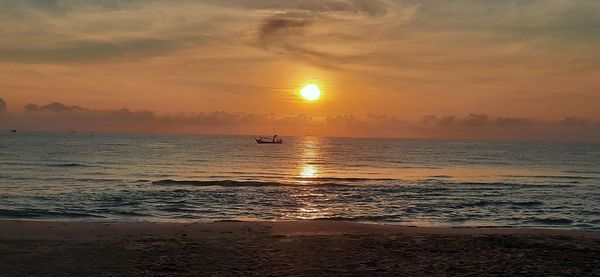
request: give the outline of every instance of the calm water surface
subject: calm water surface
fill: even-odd
[[[119,135],[3,132],[0,136],[0,219],[139,221],[291,220],[302,219],[328,219],[416,225],[467,226],[510,226],[600,230],[600,145],[581,144],[482,142],[296,137],[286,137],[283,145],[257,145],[251,137]]]

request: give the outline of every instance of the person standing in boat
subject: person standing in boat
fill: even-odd
[[[276,142],[276,137],[279,135],[274,135],[272,141],[272,142]]]

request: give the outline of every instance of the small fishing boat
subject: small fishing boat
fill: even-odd
[[[273,142],[274,141],[265,141],[260,139],[256,139],[256,142],[259,144],[282,144],[283,142],[282,140]]]
[[[261,136],[256,138],[255,139],[258,144],[282,144],[283,142],[283,140],[281,139],[277,139],[277,135],[276,135],[271,138],[269,137],[265,137]]]
[[[15,133],[18,131],[16,129],[12,129],[11,131],[10,129],[10,132]]]

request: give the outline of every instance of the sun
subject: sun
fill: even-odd
[[[303,98],[310,101],[314,101],[320,98],[321,94],[321,91],[318,85],[314,84],[308,84],[302,88],[300,93]]]

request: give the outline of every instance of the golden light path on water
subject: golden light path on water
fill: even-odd
[[[317,165],[320,158],[320,138],[314,137],[306,137],[301,145],[301,154],[299,158],[300,162],[299,175],[301,185],[302,184],[309,184],[314,182],[314,178],[319,178],[319,169]]]
[[[326,218],[331,216],[332,212],[321,203],[325,202],[336,196],[317,192],[316,187],[310,185],[315,183],[316,178],[321,177],[320,173],[319,162],[321,158],[320,146],[322,142],[320,138],[316,137],[306,137],[301,145],[301,153],[299,158],[298,175],[298,185],[306,185],[298,190],[294,190],[290,197],[295,200],[297,209],[288,215],[291,218],[309,219]]]

